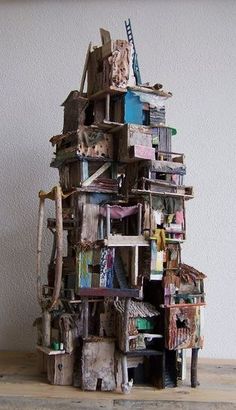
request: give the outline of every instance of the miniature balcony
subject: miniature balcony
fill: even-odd
[[[101,239],[103,238],[106,246],[113,247],[120,246],[118,247],[128,246],[126,247],[141,246],[149,246],[148,242],[144,238],[142,234],[142,204],[138,204],[133,206],[107,205],[100,207],[100,225]],[[136,233],[133,230],[132,223],[130,220],[135,214],[137,217],[135,223],[133,219],[133,225],[136,224]],[[129,233],[131,229],[134,233],[131,236]]]

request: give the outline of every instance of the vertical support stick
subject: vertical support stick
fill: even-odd
[[[187,240],[186,239],[186,216],[185,211],[186,213],[185,206],[185,200],[183,197],[183,214],[184,224],[183,228],[184,232],[183,239]]]
[[[199,348],[192,348],[191,365],[191,387],[196,388],[198,384],[197,375],[197,370],[198,358],[198,354]]]
[[[83,298],[83,337],[86,338],[88,337],[88,319],[89,309],[88,302],[88,298]]]
[[[137,285],[138,273],[138,262],[139,248],[138,246],[134,246],[133,248],[132,246],[132,265],[131,278],[131,282],[133,286],[135,286]]]
[[[106,96],[106,108],[105,119],[106,121],[110,121],[110,93],[107,93]]]
[[[39,303],[41,304],[42,300],[42,293],[41,272],[41,262],[42,242],[43,223],[44,215],[44,208],[45,200],[41,198],[40,197],[39,208],[38,219],[37,240],[37,265],[36,269],[37,281],[37,295]]]
[[[56,214],[56,258],[55,275],[54,288],[52,297],[52,301],[51,308],[57,303],[60,293],[61,287],[62,273],[63,251],[63,229],[62,206],[62,193],[61,189],[58,185],[56,188],[55,200]]]
[[[107,238],[110,235],[111,231],[110,216],[110,205],[106,205],[106,216],[107,232]]]
[[[130,298],[126,298],[125,301],[124,322],[124,328],[125,346],[125,352],[128,352],[129,350],[129,313],[130,303],[131,299]]]
[[[183,382],[186,378],[186,349],[181,349],[181,379]]]
[[[150,237],[152,234],[152,197],[150,192],[149,195],[149,216],[150,232]]]
[[[141,235],[142,229],[142,204],[139,203],[138,206],[138,235]]]
[[[44,347],[50,347],[51,339],[50,335],[51,333],[51,316],[49,312],[50,311],[44,310],[42,316],[42,343]]]
[[[122,392],[125,393],[129,393],[130,388],[129,390],[128,379],[128,373],[127,360],[127,356],[123,354],[122,355],[121,359],[122,375],[122,386],[121,384]]]

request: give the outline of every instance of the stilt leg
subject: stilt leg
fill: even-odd
[[[192,388],[196,388],[199,383],[198,384],[197,375],[197,370],[198,358],[198,354],[199,348],[194,348],[192,349],[191,364],[191,386]]]

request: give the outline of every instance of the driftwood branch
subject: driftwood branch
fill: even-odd
[[[42,305],[42,291],[41,270],[41,263],[42,243],[43,226],[44,214],[44,210],[45,200],[41,198],[40,197],[39,207],[38,218],[37,239],[37,265],[36,269],[37,281],[37,297],[40,305]]]
[[[62,193],[61,189],[58,185],[56,188],[55,197],[56,219],[56,258],[55,275],[54,288],[53,292],[51,305],[50,308],[54,307],[58,301],[59,295],[60,295],[62,276],[62,272],[63,250],[63,229],[62,206]]]

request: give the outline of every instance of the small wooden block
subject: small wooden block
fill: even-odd
[[[150,147],[139,145],[134,145],[129,148],[129,158],[134,159],[142,159],[151,160],[155,160],[155,149]]]
[[[73,354],[62,354],[60,355],[56,355],[48,356],[47,361],[47,377],[49,382],[54,385],[72,385],[73,379],[74,356]]]

